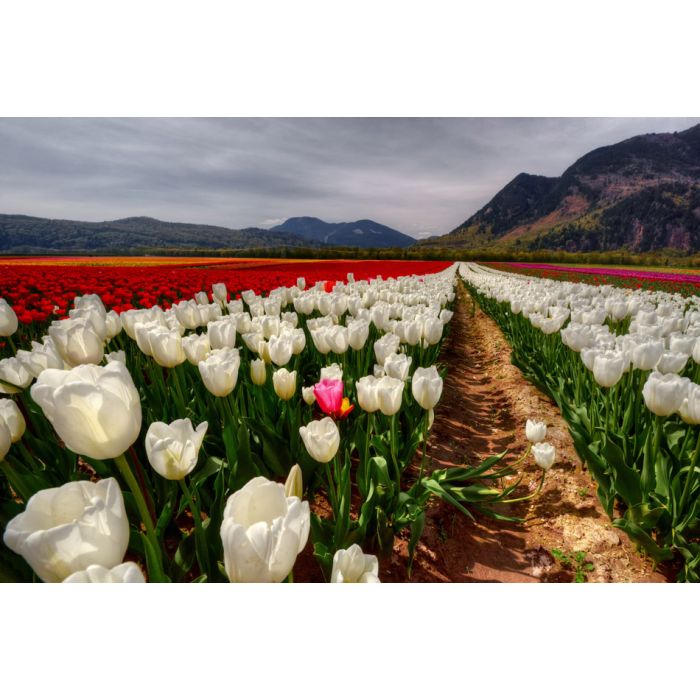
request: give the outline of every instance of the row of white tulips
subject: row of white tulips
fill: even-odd
[[[460,274],[480,304],[499,323],[513,345],[513,359],[536,383],[555,398],[570,426],[576,447],[598,482],[598,495],[616,525],[622,528],[657,561],[682,559],[680,579],[696,581],[700,578],[700,544],[696,538],[700,528],[700,467],[700,344],[700,297],[665,292],[566,282],[503,272],[469,262],[460,265]]]

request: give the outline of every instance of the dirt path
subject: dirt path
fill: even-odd
[[[639,555],[625,534],[613,527],[595,496],[595,483],[581,465],[564,422],[555,404],[523,378],[519,370],[509,363],[510,349],[496,324],[476,307],[465,291],[459,295],[449,339],[442,350],[441,362],[449,366],[441,401],[437,408],[428,453],[433,468],[479,463],[483,458],[508,449],[506,461],[514,462],[527,447],[523,426],[528,418],[546,421],[548,428],[547,440],[557,448],[557,462],[548,473],[543,490],[535,499],[511,505],[507,513],[528,519],[524,524],[503,523],[478,515],[476,523],[439,500],[428,509],[426,530],[418,547],[411,580],[419,582],[532,582],[573,580],[573,574],[550,555],[553,548],[565,552],[584,551],[594,570],[587,572],[588,581],[628,581],[661,582],[668,579],[653,568],[651,561]],[[407,540],[398,539],[391,562],[382,562],[380,575],[383,581],[406,581]],[[518,467],[525,472],[524,484],[534,491],[540,474],[531,455]]]

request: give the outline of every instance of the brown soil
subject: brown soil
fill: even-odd
[[[553,548],[568,554],[583,550],[594,569],[585,573],[589,582],[665,582],[668,576],[654,569],[652,561],[640,555],[624,533],[614,528],[597,500],[595,483],[578,459],[566,425],[554,403],[526,380],[510,362],[510,350],[497,325],[476,306],[466,292],[459,294],[449,336],[439,360],[449,368],[429,441],[427,455],[431,469],[477,464],[487,457],[509,450],[501,465],[512,464],[528,449],[524,428],[527,418],[544,421],[548,425],[547,440],[556,447],[556,463],[547,473],[542,491],[531,500],[500,506],[499,513],[524,519],[524,523],[508,523],[475,513],[476,522],[437,498],[428,506],[425,530],[419,543],[410,580],[407,571],[407,532],[396,539],[391,559],[380,560],[380,579],[387,582],[573,582],[574,574],[551,555]],[[536,491],[541,472],[530,455],[517,466],[515,480],[522,474],[521,493]],[[322,581],[308,545],[295,566],[295,580]],[[421,459],[417,454],[414,470]]]

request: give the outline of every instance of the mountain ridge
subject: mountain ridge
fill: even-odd
[[[504,187],[484,206],[448,234],[420,241],[418,245],[465,248],[513,248],[521,250],[565,250],[571,252],[606,251],[624,249],[634,252],[648,252],[667,248],[687,252],[700,251],[700,124],[681,132],[638,135],[615,144],[596,148],[578,159],[557,178],[520,173]]]
[[[406,247],[415,244],[415,239],[394,229],[369,219],[362,219],[352,222],[330,223],[315,217],[291,217],[283,223],[273,227],[270,231],[295,233],[306,240],[327,245],[356,247],[363,248]]]

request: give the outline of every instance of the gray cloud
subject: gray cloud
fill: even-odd
[[[642,133],[683,130],[700,121],[696,118],[528,118],[344,119],[340,118],[270,119],[233,118],[229,119],[4,119],[0,119],[0,212],[85,220],[106,220],[142,214],[168,220],[241,227],[250,225],[271,226],[291,216],[316,216],[332,222],[371,218],[417,237],[445,233],[464,221],[520,171],[556,176],[587,151]]]

